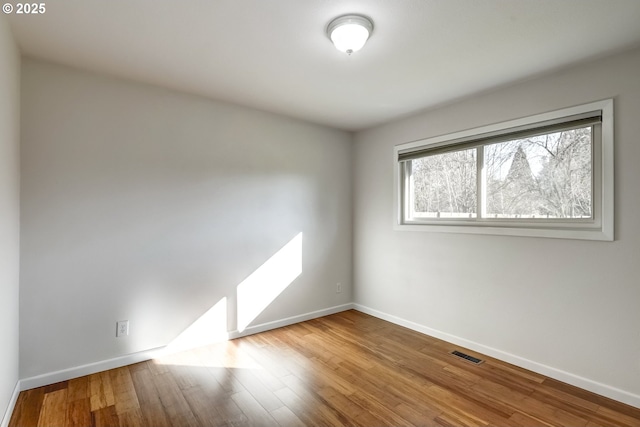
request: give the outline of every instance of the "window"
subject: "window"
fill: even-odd
[[[495,234],[601,240],[613,240],[613,100],[607,100],[512,121],[400,145],[395,147],[397,229]]]

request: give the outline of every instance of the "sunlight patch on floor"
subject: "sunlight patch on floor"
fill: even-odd
[[[224,297],[184,331],[168,345],[168,349],[171,353],[208,345],[214,343],[228,340],[229,336],[227,329],[227,298]]]
[[[262,370],[263,368],[252,356],[243,351],[232,341],[225,341],[197,348],[174,353],[170,352],[152,361],[152,363],[159,365],[181,366],[186,367],[211,368],[224,368],[239,369]]]

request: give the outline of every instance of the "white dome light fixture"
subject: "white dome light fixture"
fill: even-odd
[[[330,22],[327,28],[327,34],[337,49],[350,55],[363,47],[371,34],[373,29],[373,24],[371,20],[361,15],[345,15],[337,18]]]

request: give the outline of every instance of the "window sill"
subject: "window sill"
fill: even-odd
[[[468,224],[447,225],[439,224],[409,223],[401,224],[396,223],[393,230],[400,231],[412,231],[446,233],[477,234],[509,236],[552,238],[605,241],[614,241],[613,227],[591,228],[586,227],[582,228],[560,228],[562,227],[552,228],[547,225],[543,228],[539,227],[505,226],[476,225]]]

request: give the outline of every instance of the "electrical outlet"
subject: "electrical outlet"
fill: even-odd
[[[341,293],[342,291],[342,285],[339,281],[336,285],[336,293]]]
[[[129,323],[128,319],[123,321],[117,321],[116,337],[121,337],[130,335],[129,334]]]

